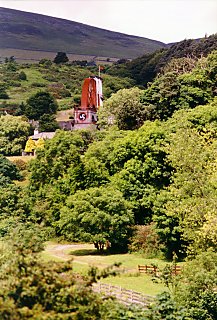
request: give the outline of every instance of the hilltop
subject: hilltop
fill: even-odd
[[[79,55],[89,55],[107,57],[126,58],[130,59],[143,55],[141,54],[150,53],[167,45],[159,41],[149,39],[120,33],[102,29],[84,24],[67,20],[39,14],[31,13],[5,8],[0,8],[0,48],[2,56],[2,49],[11,49],[26,50],[26,55],[28,58],[28,51],[45,52],[55,52],[62,51]]]

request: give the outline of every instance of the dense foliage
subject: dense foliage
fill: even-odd
[[[176,110],[183,109],[193,108],[199,105],[204,105],[213,100],[216,94],[216,87],[217,57],[217,51],[215,51],[206,58],[200,58],[194,66],[193,64],[192,70],[185,72],[174,70],[174,68],[157,77],[144,92],[142,99],[147,115],[147,119],[154,119],[158,118],[162,120],[166,119],[172,115]]]
[[[195,252],[199,250],[206,250],[209,246],[216,247],[215,232],[209,232],[213,227],[209,227],[211,221],[215,221],[216,185],[216,137],[215,133],[217,117],[216,110],[216,101],[212,104],[203,106],[187,111],[181,110],[165,123],[146,121],[139,130],[129,131],[110,130],[105,136],[103,132],[87,136],[86,132],[58,132],[54,138],[46,143],[45,149],[38,152],[37,158],[31,165],[30,185],[32,204],[32,217],[38,221],[53,227],[57,235],[76,240],[92,239],[99,236],[100,228],[93,225],[89,231],[92,211],[96,218],[98,210],[100,215],[109,217],[107,209],[111,205],[111,213],[116,211],[109,202],[109,195],[118,196],[116,205],[121,205],[122,198],[129,202],[133,216],[133,220],[129,220],[129,225],[133,226],[133,221],[140,224],[146,224],[155,221],[155,226],[161,246],[167,257],[171,258],[174,250],[179,257],[186,255],[187,251]],[[112,243],[114,237],[109,224],[105,224],[106,229],[101,234],[103,242],[108,241]]]
[[[21,117],[17,117],[9,115],[4,115],[6,116],[0,116],[0,154],[8,156],[11,155],[20,155],[24,147],[30,133],[30,125],[27,121],[26,118]]]
[[[168,49],[162,49],[154,52],[150,54],[147,54],[132,60],[133,61],[123,61],[121,64],[117,63],[108,69],[108,73],[118,76],[130,77],[136,81],[136,84],[140,85],[145,86],[154,79],[157,75],[171,60],[176,59],[191,57],[195,59],[201,58],[201,55],[205,57],[213,51],[217,49],[217,35],[215,34],[208,37],[202,38],[199,40],[188,39],[177,43],[171,44]]]
[[[0,185],[3,186],[12,183],[13,180],[18,180],[22,177],[17,167],[12,163],[5,157],[1,155],[0,156]]]
[[[57,104],[56,102],[49,92],[43,91],[41,91],[30,97],[27,101],[27,103],[23,111],[23,115],[24,113],[29,119],[40,120],[41,117],[45,114],[52,114],[56,113],[57,109]]]
[[[0,314],[2,320],[13,319],[20,320],[35,319],[73,319],[78,320],[93,319],[98,320],[121,319],[132,320],[136,317],[141,320],[145,314],[142,310],[136,310],[120,305],[114,300],[109,298],[105,299],[93,292],[91,285],[95,282],[95,270],[91,271],[88,277],[78,277],[73,271],[73,265],[72,261],[64,263],[58,262],[46,263],[41,261],[39,253],[43,248],[40,234],[30,226],[27,228],[17,227],[10,236],[14,241],[9,240],[7,246],[2,247],[0,253],[0,264],[1,268],[0,281]],[[100,273],[96,276],[100,279]]]
[[[196,43],[189,40],[174,45],[166,51],[159,51],[146,58],[144,75],[138,67],[138,74],[146,81],[147,71],[146,66],[150,66],[150,75],[161,62],[161,73],[144,89],[135,88],[135,83],[124,70],[131,62],[119,61],[117,69],[126,77],[121,79],[105,73],[104,77],[107,99],[99,113],[100,131],[67,131],[57,130],[53,139],[43,142],[43,148],[37,148],[37,157],[30,162],[27,188],[15,185],[12,181],[21,178],[17,168],[4,157],[0,156],[0,234],[8,243],[7,237],[16,226],[27,225],[22,244],[13,236],[14,241],[0,261],[3,270],[0,276],[0,309],[5,319],[37,319],[42,316],[46,319],[87,319],[126,319],[167,320],[171,319],[194,320],[216,320],[216,257],[217,239],[216,216],[217,190],[217,102],[216,97],[217,51],[209,52],[215,45],[215,35]],[[115,251],[140,250],[147,256],[163,255],[167,259],[186,259],[185,266],[180,276],[173,278],[169,267],[159,273],[157,281],[163,281],[168,287],[168,291],[160,296],[148,312],[132,311],[115,303],[111,308],[111,301],[104,301],[92,291],[89,285],[92,280],[78,280],[72,272],[70,264],[50,266],[39,261],[36,252],[42,243],[32,235],[36,248],[27,245],[33,243],[27,239],[35,227],[42,231],[42,240],[55,237],[69,241],[90,241],[100,252],[105,249]],[[77,92],[73,81],[73,90],[66,82],[66,76],[69,70],[75,72],[75,66],[55,65],[47,61],[42,61],[34,70],[38,76],[43,72],[43,80],[39,83],[47,86],[48,77],[61,79],[62,85],[50,86],[48,91],[37,92],[27,99],[27,104],[20,105],[20,111],[28,105],[34,115],[28,117],[41,119],[40,127],[47,130],[55,125],[54,114],[57,108],[54,96],[68,95],[67,90]],[[29,125],[23,117],[5,115],[0,118],[0,150],[2,155],[11,155],[19,153],[29,134]],[[7,67],[8,75],[17,74],[19,67],[12,60]],[[31,78],[31,73],[25,68],[27,79]],[[23,164],[19,162],[16,166],[25,171]],[[83,68],[82,76],[91,70]],[[204,49],[204,57],[197,57]],[[11,88],[7,81],[5,90]],[[191,56],[182,55],[191,52]]]
[[[139,128],[142,124],[144,120],[144,115],[143,106],[140,100],[142,95],[143,91],[136,87],[129,89],[125,89],[119,90],[116,94],[112,94],[112,96],[108,99],[106,101],[103,107],[98,113],[99,117],[99,127],[105,128],[111,125],[117,125],[119,129],[124,130],[133,130]]]

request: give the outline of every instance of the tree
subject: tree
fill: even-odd
[[[29,224],[27,228],[19,227],[14,229],[7,243],[1,246],[0,259],[0,312],[2,320],[13,319],[19,320],[36,319],[59,319],[66,320],[70,319],[93,320],[103,320],[124,319],[128,320],[137,319],[144,319],[144,314],[143,310],[122,306],[115,299],[105,298],[93,292],[92,285],[96,280],[114,273],[112,270],[104,270],[100,272],[92,268],[87,277],[78,277],[78,275],[74,274],[72,261],[66,262],[43,262],[39,255],[40,251],[44,248],[41,239],[41,234]]]
[[[65,52],[58,52],[53,61],[54,63],[59,64],[68,62],[69,60]]]
[[[130,232],[130,228],[133,223],[133,218],[130,205],[123,197],[121,192],[110,187],[102,187],[98,188],[91,188],[84,191],[77,191],[74,195],[69,197],[66,202],[66,206],[62,208],[58,225],[61,235],[65,236],[67,240],[84,241],[92,241],[98,250],[102,250],[106,244],[106,242],[110,243],[113,250],[126,250]]]
[[[217,173],[215,160],[216,158],[216,139],[212,132],[197,124],[206,120],[216,122],[214,112],[209,119],[209,113],[203,108],[204,114],[202,118],[198,111],[202,112],[201,107],[196,111],[191,111],[192,116],[189,113],[189,122],[182,118],[180,112],[176,132],[171,134],[170,142],[167,148],[168,158],[174,170],[170,186],[165,190],[161,192],[155,205],[156,215],[154,218],[157,224],[157,231],[170,257],[174,250],[180,258],[187,250],[194,254],[202,250],[206,250],[210,247],[215,248],[216,243],[212,233],[207,234],[207,226],[210,221],[215,221],[216,217],[216,177]],[[197,115],[198,119],[192,117],[193,114]],[[193,123],[198,129],[193,128]],[[202,119],[199,121],[199,114]],[[166,126],[169,127],[169,120]],[[171,130],[174,131],[174,125]]]
[[[106,180],[111,182],[114,188],[122,192],[125,199],[131,202],[136,223],[144,224],[149,223],[153,213],[153,203],[158,193],[161,189],[169,184],[169,180],[171,168],[166,161],[166,152],[162,149],[166,138],[166,132],[159,122],[147,122],[137,131],[124,131],[112,130],[108,132],[102,141],[96,141],[90,145],[84,156],[85,163],[90,163],[92,168],[94,163],[96,163],[99,174],[102,184],[106,184]],[[88,174],[85,181],[88,181]]]
[[[36,148],[39,149],[44,149],[45,143],[44,139],[43,138],[39,138],[36,143]]]
[[[140,98],[142,94],[142,90],[135,87],[130,89],[123,89],[114,94],[107,100],[105,104],[101,109],[99,113],[99,125],[101,122],[102,126],[109,126],[109,119],[112,119],[112,124],[116,124],[120,130],[132,130],[137,128],[142,125],[144,120],[143,113],[143,107],[141,101],[140,103]]]
[[[84,143],[82,137],[77,132],[61,131],[59,130],[51,140],[47,140],[46,143],[45,148],[37,151],[37,158],[31,162],[30,167],[31,172],[30,181],[32,190],[38,189],[45,184],[56,183],[58,179],[62,179],[70,167],[79,165],[80,161],[80,155],[79,150],[83,147]]]
[[[30,119],[39,120],[42,115],[46,114],[55,114],[57,110],[57,103],[51,94],[45,91],[40,91],[35,94],[28,99],[25,108],[25,115]]]
[[[26,145],[24,151],[28,153],[34,153],[35,147],[36,149],[36,144],[34,140],[31,139],[33,138],[29,138],[27,142],[26,141]]]
[[[4,156],[0,155],[0,185],[3,186],[9,184],[7,183],[12,183],[13,180],[20,180],[22,177],[17,167],[11,162],[6,158]]]
[[[50,68],[52,65],[52,61],[48,59],[44,58],[39,61],[39,66],[42,66],[46,68]]]
[[[32,218],[39,223],[41,222],[45,225],[50,227],[54,222],[59,220],[60,210],[65,203],[67,196],[74,194],[77,190],[84,189],[90,180],[94,181],[95,177],[91,175],[91,179],[86,181],[86,173],[89,169],[83,163],[81,154],[83,154],[92,139],[90,133],[83,131],[73,131],[75,132],[57,130],[56,135],[50,140],[46,140],[44,149],[37,149],[37,158],[31,161],[30,168],[31,173],[30,178],[29,194],[31,202],[31,212]],[[95,180],[99,181],[100,177]]]
[[[10,63],[15,62],[15,57],[13,56],[8,57],[10,58],[6,57],[5,59],[5,63]]]
[[[103,95],[104,99],[111,97],[112,93],[116,93],[118,91],[122,89],[127,89],[132,87],[133,85],[134,87],[134,82],[132,79],[125,77],[124,78],[112,76],[105,74],[103,76]]]
[[[16,155],[20,155],[24,147],[30,133],[30,127],[29,123],[25,119],[20,116],[5,115],[0,117],[0,153],[7,156]]]
[[[7,184],[1,185],[0,190],[0,237],[4,237],[10,233],[15,228],[16,228],[19,223],[23,224],[29,221],[29,211],[28,198],[23,190],[19,187],[14,184],[10,183],[11,184]]]
[[[55,115],[51,114],[46,114],[46,113],[42,115],[39,120],[39,128],[40,132],[45,132],[43,131],[51,132],[56,130],[59,129],[58,123],[57,123]]]
[[[217,315],[217,295],[216,290],[217,280],[217,254],[208,249],[208,252],[204,252],[196,256],[194,260],[187,259],[180,275],[176,276],[171,275],[171,270],[168,265],[162,271],[161,275],[158,277],[169,290],[157,296],[155,303],[151,306],[147,314],[147,320],[174,320],[178,319],[183,320],[187,319],[196,320],[215,320]]]
[[[216,290],[217,282],[217,253],[215,253],[210,250],[206,251],[196,256],[192,261],[188,261],[176,284],[176,289],[174,293],[174,299],[181,307],[186,309],[186,313],[190,319],[194,319],[205,320],[209,319],[211,320],[215,320],[217,316],[217,294]]]
[[[151,306],[146,316],[147,318],[145,319],[150,320],[178,320],[176,319],[182,320],[189,319],[187,318],[186,317],[186,310],[178,305],[176,301],[172,298],[168,292],[163,292],[162,294],[158,295],[156,300],[154,304],[152,305]]]
[[[167,72],[158,75],[158,77],[146,88],[142,97],[143,107],[147,111],[146,119],[159,119],[164,120],[169,118],[177,110],[181,109],[194,108],[199,105],[204,105],[213,100],[215,96],[216,81],[214,75],[216,71],[216,50],[206,58],[199,59],[192,69],[187,69],[186,73],[178,72],[173,68],[169,68]],[[181,59],[181,63],[184,70],[185,68],[185,60]],[[178,69],[182,68],[177,61],[175,62],[179,65]]]

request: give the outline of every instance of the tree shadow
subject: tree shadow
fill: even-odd
[[[101,255],[99,256],[106,255],[111,255],[111,252],[108,250],[99,251],[95,249],[77,249],[79,250],[74,250],[69,253],[70,255],[79,256],[96,255]]]

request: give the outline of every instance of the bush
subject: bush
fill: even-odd
[[[26,170],[27,169],[27,165],[26,162],[21,159],[17,159],[13,160],[13,163],[17,166],[19,170]]]
[[[149,225],[137,225],[135,228],[133,237],[131,239],[131,243],[129,247],[130,251],[140,251],[144,252],[147,257],[151,257],[155,256],[160,253],[158,252],[160,251],[159,238],[154,228],[154,224],[153,223]]]
[[[73,96],[73,101],[74,99],[75,104],[80,104],[81,100],[81,95],[79,94],[77,94]]]
[[[37,82],[33,82],[31,85],[32,88],[34,88],[37,87],[35,88],[40,87],[38,88],[46,87],[46,84]]]
[[[7,81],[8,88],[9,86],[14,87],[21,87],[21,83],[18,81],[16,80],[18,79],[15,79]]]
[[[2,89],[1,91],[0,89],[0,99],[9,99],[9,96],[6,91]]]
[[[21,71],[18,76],[19,80],[27,80],[27,77],[24,71]]]

